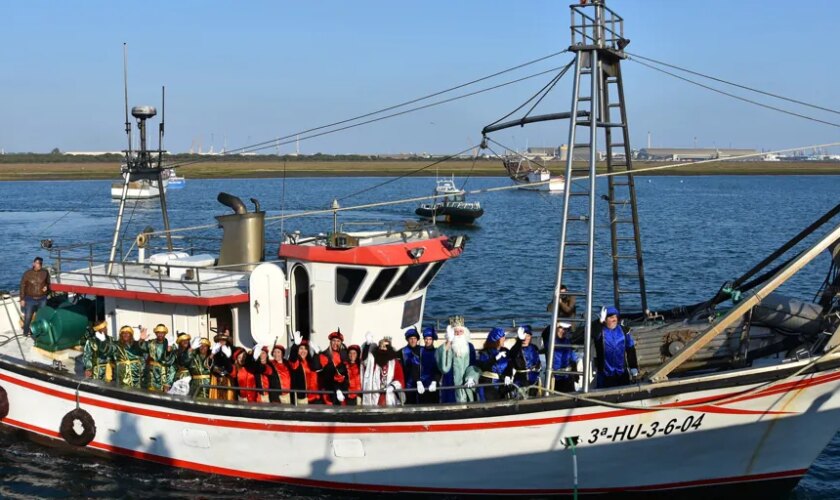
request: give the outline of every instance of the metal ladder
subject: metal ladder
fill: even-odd
[[[607,168],[608,173],[632,171],[632,160],[620,68],[620,60],[626,57],[622,51],[628,42],[623,36],[623,19],[598,0],[587,4],[572,5],[572,46],[568,49],[576,55],[565,174],[566,178],[554,300],[557,305],[564,276],[569,278],[570,289],[577,290],[566,294],[576,296],[583,311],[583,318],[558,318],[558,310],[554,308],[552,323],[563,320],[584,325],[584,363],[583,392],[589,391],[592,338],[594,277],[596,230],[596,173],[599,131],[604,130]],[[621,299],[636,293],[643,311],[647,308],[635,189],[632,174],[608,176],[608,202],[609,206],[614,306],[620,307]],[[583,149],[588,153],[585,165],[575,165],[575,151]],[[618,265],[631,258],[637,262],[634,271],[626,271]],[[548,345],[550,369],[553,362],[554,342]],[[623,147],[624,159],[620,160],[613,151]],[[547,375],[546,386],[553,390],[553,377]],[[618,110],[617,122],[611,120],[613,108]],[[632,284],[636,288],[624,288],[624,284]],[[583,116],[579,116],[580,111],[589,111]]]
[[[602,59],[602,108],[605,136],[605,145],[607,172],[611,174],[624,172],[624,175],[608,175],[608,195],[614,304],[618,309],[622,311],[622,297],[634,296],[637,300],[630,303],[636,307],[640,307],[642,312],[648,311],[647,303],[642,248],[634,176],[632,172],[632,156],[620,63],[620,58],[607,65]],[[617,110],[617,121],[612,120],[613,110]],[[616,149],[623,154],[623,158],[616,156]],[[615,96],[614,103],[611,99],[611,95]]]

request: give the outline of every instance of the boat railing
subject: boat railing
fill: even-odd
[[[598,0],[594,0],[578,5],[571,5],[571,45],[593,45],[622,51],[627,42],[624,36],[623,18]]]
[[[191,396],[197,399],[199,393],[204,390],[214,389],[219,391],[268,393],[286,395],[293,393],[297,395],[313,395],[322,396],[326,395],[335,397],[337,391],[325,390],[309,390],[289,388],[287,389],[248,387],[244,387],[228,385],[214,385],[210,384],[204,385],[198,384],[191,392]],[[505,386],[501,381],[493,383],[480,383],[444,386],[437,386],[435,392],[459,390],[459,389],[472,390],[482,388]],[[388,389],[379,389],[377,390],[342,390],[342,394],[346,397],[350,395],[363,396],[367,394],[376,394],[380,395],[388,393]],[[540,389],[539,385],[521,387],[511,383],[510,386],[524,396],[529,389]],[[393,388],[394,393],[417,393],[418,389],[414,387]],[[295,397],[292,403],[296,407],[300,398]],[[575,374],[578,372],[558,371],[563,374]],[[216,401],[225,401],[221,398]]]
[[[235,292],[243,293],[242,282],[246,277],[243,268],[259,265],[263,262],[250,262],[211,267],[168,264],[157,264],[107,260],[95,261],[86,259],[64,258],[62,262],[56,261],[55,282],[59,284],[67,283],[95,287],[106,283],[122,290],[136,289],[144,286],[151,287],[151,291],[162,294],[186,295],[198,297]],[[74,262],[87,264],[87,268],[81,267],[71,270],[64,270],[60,267]],[[109,264],[113,264],[111,275],[105,271]]]

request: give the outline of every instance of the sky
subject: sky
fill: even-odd
[[[0,149],[9,152],[90,151],[119,150],[125,147],[122,66],[122,43],[129,44],[129,104],[160,104],[160,86],[166,85],[166,150],[184,152],[201,144],[204,150],[240,147],[361,114],[459,84],[566,48],[569,44],[569,2],[480,0],[401,2],[378,0],[293,2],[289,1],[170,1],[116,2],[95,0],[6,2],[0,38]],[[607,4],[624,17],[628,51],[830,108],[840,108],[839,65],[835,64],[840,1],[820,0],[803,3],[761,0],[612,0]],[[743,103],[703,90],[628,61],[623,64],[632,144],[644,148],[649,131],[653,147],[741,147],[771,150],[838,141],[838,129]],[[502,116],[530,97],[552,77],[546,74],[493,92],[299,143],[301,153],[454,153],[478,144],[482,127]],[[567,121],[499,132],[493,138],[509,147],[554,146],[567,142]],[[565,54],[451,94],[463,93],[564,65],[572,56]],[[571,99],[568,75],[534,113],[568,111]],[[839,116],[757,96],[762,101],[840,124]],[[295,145],[284,145],[280,152],[293,152]]]

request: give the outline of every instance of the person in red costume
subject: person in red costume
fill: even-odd
[[[362,391],[361,365],[360,361],[361,355],[361,348],[357,345],[352,345],[347,349],[348,358],[345,364],[347,375],[348,385],[347,389],[351,393],[347,394],[343,405],[348,406],[355,406],[359,405],[362,398],[361,394],[351,392],[353,391]]]
[[[291,387],[291,373],[287,362],[285,359],[285,348],[281,345],[275,345],[272,350],[272,357],[271,362],[273,369],[273,373],[269,379],[269,387],[276,390],[270,393],[270,401],[274,402],[290,404],[290,394],[288,391]],[[282,390],[282,392],[278,392],[277,390]]]
[[[257,400],[260,402],[270,402],[272,393],[267,390],[271,388],[271,378],[275,377],[273,365],[268,355],[268,346],[262,346],[258,343],[254,348],[252,356],[253,356],[254,362],[250,364],[249,368],[255,377],[256,387],[263,390],[257,392]]]
[[[318,376],[319,388],[324,391],[329,391],[333,394],[323,394],[323,400],[324,404],[330,405],[343,403],[345,399],[344,393],[348,388],[347,372],[345,364],[348,358],[347,351],[343,343],[344,337],[339,329],[329,334],[328,338],[330,343],[328,348],[319,354],[318,359]]]
[[[256,389],[256,378],[246,365],[248,361],[248,354],[244,348],[239,348],[234,351],[234,358],[233,368],[229,376],[233,381],[233,385],[238,388],[238,400],[245,401],[254,402],[258,401],[258,396],[257,391],[251,389]]]
[[[320,404],[322,401],[319,394],[296,392],[305,390],[314,391],[318,390],[318,373],[312,369],[313,362],[310,353],[310,343],[306,340],[299,340],[300,333],[295,332],[295,344],[293,344],[288,362],[290,368],[292,389],[296,391],[293,395],[297,404]]]

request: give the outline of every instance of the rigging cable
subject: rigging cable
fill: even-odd
[[[444,104],[490,91],[543,75],[557,71],[561,67],[557,67],[482,89],[431,103],[386,115],[328,130],[281,142],[273,142],[269,145],[265,145],[249,149],[248,152],[252,152],[271,148],[282,145],[291,144],[297,141],[310,139],[376,122]],[[170,165],[170,168],[175,168],[187,165],[224,158],[227,156],[215,155],[208,158],[181,162]]]
[[[831,122],[781,108],[760,102],[721,90],[690,79],[660,68],[637,59],[629,58],[634,62],[654,70],[695,85],[717,93],[761,107],[808,120],[840,128],[840,123]]]
[[[633,58],[643,59],[647,61],[698,76],[739,88],[764,95],[819,110],[836,114],[840,114],[840,111],[833,109],[776,94],[733,82],[675,65],[647,57],[624,51]]]
[[[531,97],[516,108],[507,114],[495,121],[487,125],[486,128],[496,124],[508,118],[523,108],[534,99],[540,96],[536,103],[531,107],[525,115],[526,118],[533,110],[560,80],[571,67],[575,61],[574,59],[564,66],[558,74],[541,89]]]
[[[216,155],[211,158],[189,162],[184,164],[194,163],[200,161],[209,161],[215,158],[228,156],[239,153],[264,149],[262,146],[272,147],[276,145],[282,145],[278,142],[321,130],[334,127],[363,119],[413,104],[457,90],[538,63],[568,52],[568,48],[496,72],[455,86],[373,111],[327,124],[307,129],[269,140],[230,150],[223,155]],[[531,76],[537,76],[548,72],[555,71],[560,68],[552,68],[554,69]],[[175,166],[182,166],[177,163]],[[512,83],[522,80],[516,80]]]
[[[437,160],[420,168],[396,177],[394,177],[382,182],[346,195],[336,200],[341,201],[346,199],[372,190],[378,188],[396,181],[416,174],[431,167],[457,157],[479,146],[471,146],[466,149]]]

